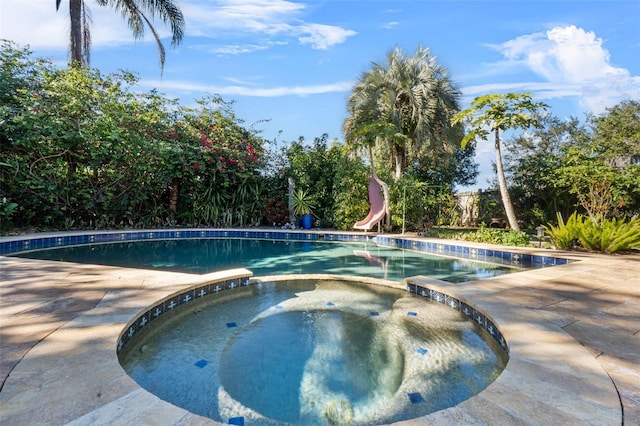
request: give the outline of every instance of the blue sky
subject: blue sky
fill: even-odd
[[[87,0],[93,19],[91,65],[105,73],[126,69],[139,75],[141,90],[155,88],[187,105],[207,94],[217,94],[235,103],[234,108],[247,127],[254,125],[266,139],[287,142],[303,137],[310,140],[325,133],[342,141],[341,126],[346,115],[345,102],[354,81],[375,62],[383,62],[387,52],[398,46],[411,56],[419,45],[430,48],[463,93],[462,106],[466,108],[474,97],[496,91],[531,92],[535,99],[548,103],[554,116],[583,118],[586,112],[600,113],[624,99],[640,99],[640,0],[619,1],[557,0],[539,1],[335,0],[331,1],[239,0],[176,0],[185,15],[186,33],[182,44],[172,50],[167,28],[160,22],[155,25],[164,39],[168,54],[162,79],[155,44],[149,37],[135,42],[118,13]],[[53,0],[1,0],[0,5],[0,37],[31,47],[36,54],[64,64],[68,56],[68,0],[64,0],[57,14]],[[475,187],[486,188],[491,177],[492,143],[479,145],[476,157],[482,172]]]

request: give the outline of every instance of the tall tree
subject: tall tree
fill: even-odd
[[[403,51],[397,48],[387,54],[386,64],[374,63],[371,70],[362,74],[356,83],[348,100],[348,117],[344,124],[346,139],[350,139],[350,134],[359,130],[364,124],[384,122],[388,124],[384,133],[379,135],[376,144],[385,144],[395,169],[395,178],[399,179],[404,172],[410,159],[426,153],[434,156],[445,149],[452,153],[460,145],[451,139],[451,118],[459,109],[459,91],[449,77],[446,69],[437,63],[436,58],[432,56],[429,49],[425,49],[420,46],[413,56],[407,58]],[[455,148],[450,147],[453,141]]]
[[[494,134],[494,145],[496,156],[496,165],[499,187],[504,208],[510,227],[516,231],[520,230],[508,190],[503,165],[500,138],[500,131],[518,128],[525,129],[532,127],[541,127],[535,115],[548,108],[546,104],[539,102],[533,102],[531,95],[527,93],[513,93],[499,94],[495,93],[478,97],[473,100],[470,107],[460,112],[453,117],[452,121],[454,125],[469,120],[471,128],[461,141],[464,148],[470,141],[485,140],[490,133]]]
[[[159,35],[151,22],[157,15],[164,23],[169,24],[172,34],[172,46],[175,46],[181,42],[184,32],[185,24],[183,15],[181,11],[173,0],[95,0],[99,6],[107,6],[120,13],[127,22],[136,40],[143,37],[145,33],[145,27],[149,28],[157,44],[161,68],[164,69],[165,57],[165,50]],[[76,63],[86,66],[90,64],[90,57],[91,35],[90,31],[91,17],[85,0],[69,0],[70,26],[70,60],[72,64]],[[56,0],[56,10],[58,10],[62,0]]]

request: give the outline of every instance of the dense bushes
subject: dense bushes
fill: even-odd
[[[279,150],[277,141],[266,143],[256,131],[245,128],[232,110],[232,105],[213,95],[197,101],[197,106],[187,108],[155,91],[139,92],[136,77],[126,72],[104,76],[99,71],[80,67],[61,69],[44,60],[31,58],[31,51],[4,42],[0,54],[0,123],[0,228],[5,231],[12,227],[44,230],[125,227],[282,225],[290,220],[287,205],[287,178],[292,177],[297,187],[309,191],[318,200],[316,212],[319,226],[346,229],[365,215],[368,208],[366,189],[368,169],[359,158],[350,156],[344,146],[336,142],[329,144],[325,134],[310,144],[301,139]]]
[[[97,71],[85,68],[58,69],[45,61],[30,59],[30,52],[5,43],[1,51],[0,86],[2,104],[0,111],[1,131],[0,197],[6,200],[2,208],[2,226],[31,227],[42,229],[67,229],[73,227],[163,226],[169,224],[192,225],[239,225],[260,223],[262,216],[262,181],[260,171],[263,165],[264,142],[255,132],[245,129],[228,104],[218,97],[205,97],[193,108],[179,107],[176,102],[155,92],[140,93],[135,87],[136,77],[126,72],[104,76]]]
[[[462,230],[453,228],[433,228],[421,234],[428,237],[470,241],[484,243],[511,246],[518,246],[525,247],[530,245],[530,238],[525,232],[495,228],[491,228],[481,225],[477,230],[466,229]]]
[[[566,221],[558,214],[558,226],[550,225],[545,227],[547,233],[556,247],[560,249],[571,249],[579,243],[584,249],[613,253],[634,248],[640,248],[640,219],[636,217],[630,219],[616,218],[607,219],[602,216],[586,217],[575,212]]]

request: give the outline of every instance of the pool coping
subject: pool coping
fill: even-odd
[[[424,277],[411,277],[409,283],[470,303],[496,323],[509,344],[510,359],[505,370],[494,383],[474,397],[451,408],[400,424],[638,424],[640,417],[640,324],[640,286],[636,284],[640,271],[640,255],[611,256],[518,248],[509,248],[507,252],[568,259],[572,261],[559,266],[537,268],[484,280],[453,284]],[[186,274],[34,260],[0,256],[0,277],[2,334],[3,362],[17,357],[0,393],[0,422],[9,425],[44,423],[49,424],[217,424],[163,401],[141,388],[127,376],[117,362],[116,349],[120,335],[132,319],[149,306],[181,289],[196,285],[203,277]],[[495,246],[395,235],[387,235],[411,245],[425,242],[467,247],[471,249],[506,250]],[[360,239],[362,234],[321,232],[343,238],[353,235]],[[239,271],[219,273],[216,279],[226,279]]]

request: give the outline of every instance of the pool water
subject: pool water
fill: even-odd
[[[506,356],[495,340],[457,311],[397,289],[337,280],[297,280],[262,283],[202,299],[180,308],[128,345],[119,355],[122,366],[141,386],[163,399],[197,414],[223,422],[242,417],[246,424],[293,424],[316,425],[339,424],[379,424],[414,418],[455,405],[475,395],[495,380],[506,364]]]
[[[409,276],[424,275],[451,282],[461,282],[488,278],[521,270],[512,266],[435,255],[397,248],[379,246],[373,243],[359,243],[238,239],[185,239],[179,240],[145,241],[74,246],[23,253],[18,256],[32,258],[162,270],[202,274],[224,269],[243,267],[252,271],[255,276],[282,274],[319,273],[365,276],[400,281]]]

